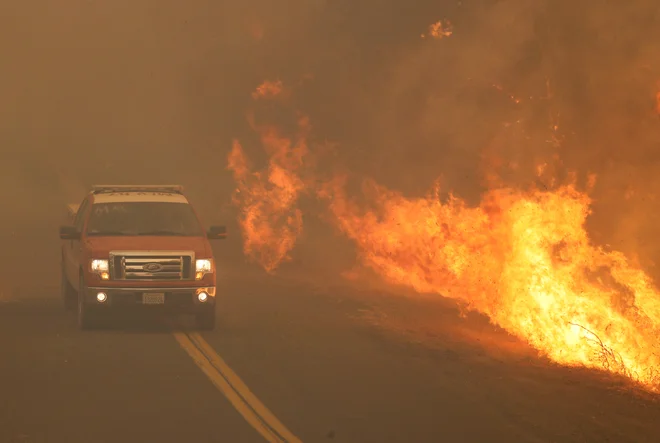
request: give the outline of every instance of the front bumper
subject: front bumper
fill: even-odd
[[[167,288],[157,287],[133,288],[103,287],[87,287],[84,296],[85,304],[102,308],[137,308],[142,307],[150,309],[163,309],[178,312],[196,312],[207,309],[212,309],[215,305],[216,287]],[[156,295],[163,294],[163,303],[155,304],[145,303],[144,294]],[[99,293],[105,294],[107,298],[102,303],[96,298]],[[205,301],[200,301],[198,295],[204,291],[208,296]]]

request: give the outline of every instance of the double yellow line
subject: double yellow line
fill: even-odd
[[[268,442],[277,443],[302,443],[300,439],[295,436],[266,408],[214,350],[198,333],[191,332],[187,333],[177,331],[174,336],[182,348],[188,353],[195,363],[224,395],[249,424],[261,434]]]

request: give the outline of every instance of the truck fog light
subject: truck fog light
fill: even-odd
[[[208,294],[205,292],[200,292],[198,295],[198,300],[203,303],[204,301],[205,303],[208,299]]]
[[[106,302],[107,298],[107,296],[105,293],[101,292],[99,292],[98,294],[97,292],[96,298],[99,303],[103,303]]]

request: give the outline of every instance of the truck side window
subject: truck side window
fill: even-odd
[[[82,231],[84,222],[84,216],[87,210],[88,205],[88,201],[86,198],[81,204],[79,208],[74,221],[74,225],[78,231]]]

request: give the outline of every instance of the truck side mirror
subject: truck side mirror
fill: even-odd
[[[59,233],[60,239],[65,240],[79,240],[81,237],[81,233],[77,230],[75,226],[61,226],[59,229]]]
[[[210,239],[225,239],[227,236],[227,231],[225,226],[211,226],[208,231],[207,234],[207,238]]]

